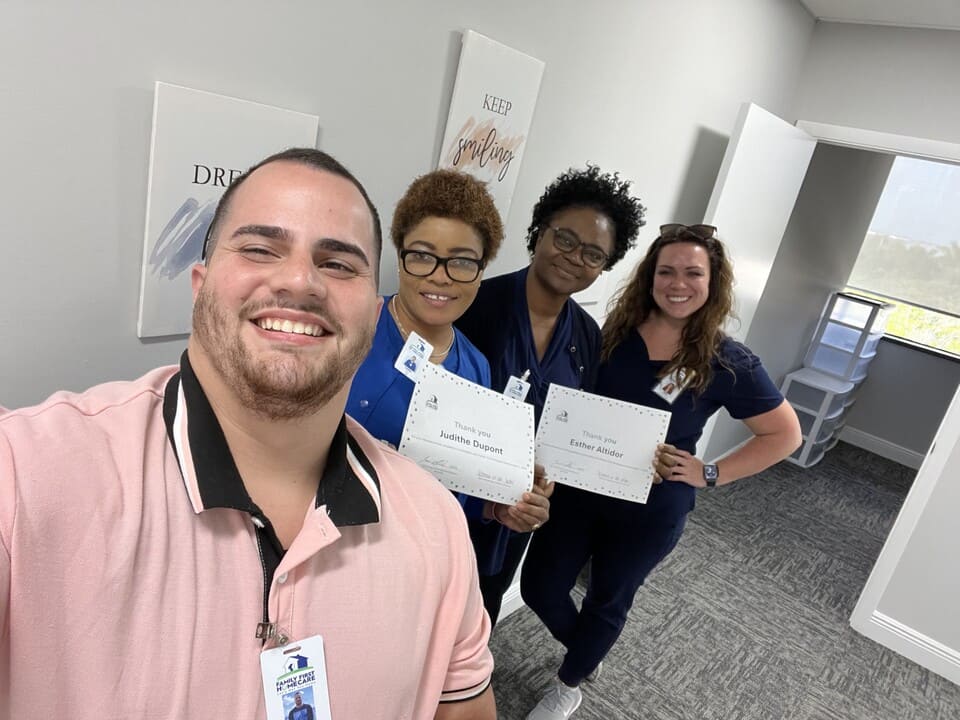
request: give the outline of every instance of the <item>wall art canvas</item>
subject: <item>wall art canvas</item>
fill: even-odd
[[[200,259],[203,242],[218,200],[229,183],[249,167],[270,154],[291,147],[316,147],[319,121],[316,116],[164,83],[155,83],[153,127],[149,169],[138,325],[138,335],[142,338],[190,333],[192,304],[189,269]]]
[[[486,182],[503,220],[507,221],[513,193],[534,112],[544,68],[543,62],[472,31],[464,33],[456,81],[437,167],[465,171]]]

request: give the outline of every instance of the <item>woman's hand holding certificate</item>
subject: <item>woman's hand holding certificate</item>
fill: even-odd
[[[552,480],[601,494],[642,503],[646,501],[654,477],[653,462],[657,446],[664,441],[670,418],[670,413],[555,385],[550,385],[536,437],[536,458]]]

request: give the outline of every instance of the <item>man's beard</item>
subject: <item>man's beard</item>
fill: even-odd
[[[327,404],[350,380],[370,349],[375,331],[375,324],[355,328],[356,336],[346,339],[341,325],[326,314],[320,305],[298,305],[279,299],[268,304],[259,303],[241,308],[238,318],[230,318],[219,308],[210,291],[202,286],[193,307],[193,334],[204,349],[211,363],[244,406],[260,415],[273,420],[294,419],[312,414]],[[334,331],[337,344],[337,354],[324,362],[306,363],[296,347],[283,354],[272,353],[270,358],[254,359],[241,339],[239,331],[231,336],[230,331],[237,323],[250,322],[246,318],[266,308],[293,309],[322,317]]]

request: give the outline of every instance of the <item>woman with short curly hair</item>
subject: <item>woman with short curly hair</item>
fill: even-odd
[[[500,215],[484,184],[466,173],[440,169],[415,179],[396,206],[390,234],[398,253],[399,292],[384,300],[372,347],[353,380],[345,411],[375,437],[395,447],[399,444],[415,382],[395,368],[395,363],[411,333],[415,333],[432,345],[429,360],[468,380],[490,387],[489,362],[453,324],[474,300],[486,265],[498,252],[504,235]],[[516,505],[506,506],[458,496],[468,516],[489,521],[493,519],[521,532],[547,520],[549,501],[537,485]]]

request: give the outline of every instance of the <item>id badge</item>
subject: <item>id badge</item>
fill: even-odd
[[[653,392],[671,405],[682,392],[693,378],[693,372],[689,373],[682,369],[678,369],[666,377],[658,379],[653,387]]]
[[[416,383],[421,368],[425,362],[429,362],[429,358],[433,351],[433,346],[415,332],[411,331],[395,363],[394,367],[412,381]]]
[[[322,636],[317,635],[262,652],[260,658],[267,720],[331,720]]]
[[[530,383],[523,378],[519,378],[515,376],[510,376],[503,392],[505,396],[521,401],[524,401],[530,389]]]

